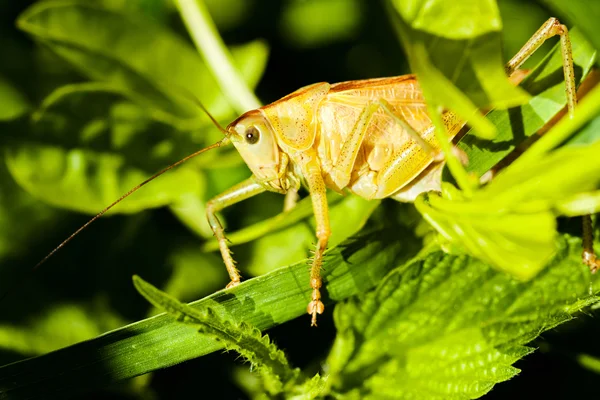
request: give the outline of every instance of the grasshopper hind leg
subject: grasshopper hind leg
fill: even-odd
[[[582,240],[583,244],[583,250],[582,257],[583,261],[590,269],[591,273],[596,273],[600,268],[600,260],[597,256],[594,250],[593,245],[593,233],[592,220],[590,215],[586,215],[582,217],[583,231],[583,236]]]
[[[577,97],[574,68],[571,44],[567,27],[555,18],[549,18],[541,27],[511,60],[507,64],[505,68],[508,75],[512,75],[547,39],[558,35],[560,38],[561,52],[563,60],[563,72],[565,80],[565,88],[568,113],[570,118],[574,117],[577,101]],[[590,215],[586,215],[582,217],[582,227],[583,233],[582,238],[583,250],[582,255],[583,263],[589,267],[593,274],[600,269],[600,261],[593,248],[593,237],[592,220]]]

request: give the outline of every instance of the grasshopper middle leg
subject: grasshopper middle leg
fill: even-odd
[[[321,271],[324,252],[326,248],[331,231],[330,230],[328,207],[326,192],[326,186],[322,174],[319,162],[317,161],[316,156],[304,165],[305,175],[311,198],[317,227],[316,228],[317,243],[311,266],[310,275],[310,285],[312,289],[311,300],[307,307],[307,311],[311,316],[311,325],[316,327],[317,314],[322,314],[324,310],[324,305],[321,299],[320,289],[322,285]]]

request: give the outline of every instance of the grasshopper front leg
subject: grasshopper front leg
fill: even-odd
[[[312,289],[311,301],[307,307],[307,312],[312,315],[311,322],[311,326],[316,326],[317,314],[322,314],[324,310],[324,305],[321,299],[320,289],[322,285],[321,271],[324,252],[327,246],[331,231],[330,230],[328,207],[326,192],[326,187],[316,153],[303,155],[302,167],[304,176],[307,183],[311,198],[316,222],[316,232],[317,242],[310,272],[310,285]]]
[[[231,280],[227,287],[228,288],[235,286],[240,283],[241,277],[239,272],[235,266],[235,262],[232,257],[231,252],[227,244],[227,240],[224,233],[224,230],[216,214],[218,212],[229,206],[254,196],[265,191],[265,188],[258,183],[253,177],[251,177],[215,197],[208,202],[206,206],[206,212],[208,221],[219,243],[220,251],[228,273]]]

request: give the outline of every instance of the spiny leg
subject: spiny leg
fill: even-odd
[[[299,199],[299,194],[298,194],[300,187],[300,180],[292,184],[285,195],[284,202],[284,212],[289,211],[295,207]]]
[[[577,102],[577,98],[574,69],[571,44],[567,28],[555,18],[549,18],[542,26],[512,59],[506,65],[506,72],[510,75],[514,73],[525,61],[534,52],[548,39],[556,35],[560,35],[561,53],[563,60],[563,70],[565,82],[565,89],[567,101],[567,106],[569,117],[573,118]],[[600,269],[600,260],[596,255],[593,248],[593,233],[591,215],[586,215],[582,217],[582,233],[583,250],[582,257],[584,264],[588,266],[593,273]]]
[[[360,148],[368,131],[368,127],[375,113],[379,109],[379,104],[375,103],[367,103],[361,112],[350,134],[343,144],[338,157],[329,174],[332,180],[340,190],[346,187],[350,180],[352,171]]]
[[[600,268],[600,260],[597,256],[594,250],[593,245],[593,231],[591,215],[586,215],[582,217],[583,232],[582,239],[583,251],[582,258],[585,265],[587,265],[592,273],[596,273]]]
[[[311,301],[307,307],[307,311],[311,316],[311,326],[316,326],[317,314],[322,314],[324,310],[324,305],[321,299],[320,289],[322,285],[321,271],[323,258],[323,254],[327,246],[330,233],[328,206],[326,195],[326,188],[321,171],[316,156],[306,164],[303,171],[308,185],[313,207],[316,223],[316,228],[317,244],[310,271],[310,283],[312,290]]]
[[[285,212],[289,211],[294,208],[298,201],[299,197],[298,192],[298,188],[290,188],[286,194],[285,193],[284,203],[284,207],[283,211]]]
[[[398,115],[390,104],[384,99],[379,99],[379,103],[382,108],[395,122],[397,124],[402,127],[413,140],[426,152],[430,154],[435,161],[442,161],[439,157],[444,155],[438,150],[433,148],[430,144],[425,141],[417,131],[412,128],[405,119]]]
[[[233,287],[240,283],[241,277],[233,259],[225,237],[224,230],[216,214],[218,212],[229,206],[254,196],[265,191],[264,187],[255,181],[252,177],[236,185],[224,192],[218,195],[209,201],[206,206],[206,210],[208,221],[219,243],[220,251],[231,281],[227,286],[227,288]]]
[[[574,111],[577,100],[576,90],[574,69],[571,44],[567,27],[555,18],[548,19],[509,62],[505,66],[506,73],[510,76],[547,40],[557,35],[560,35],[561,52],[563,60],[563,71],[565,81],[568,111],[571,118],[574,114]]]
[[[329,173],[334,183],[341,189],[347,186],[350,180],[352,171],[359,151],[368,130],[369,125],[374,115],[380,108],[391,117],[394,122],[403,128],[412,139],[426,152],[435,160],[441,153],[435,149],[421,137],[419,133],[406,121],[399,115],[395,111],[393,107],[384,99],[380,99],[376,102],[367,104],[361,112],[350,134],[343,144],[338,159]]]

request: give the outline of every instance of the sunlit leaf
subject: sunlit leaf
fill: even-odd
[[[328,361],[334,391],[346,398],[393,398],[469,399],[479,397],[491,390],[495,384],[511,378],[520,371],[511,364],[534,350],[524,346],[543,332],[571,319],[574,314],[598,302],[598,281],[580,261],[580,240],[563,237],[560,241],[560,250],[548,267],[536,280],[528,283],[519,283],[505,274],[495,272],[480,261],[466,256],[453,256],[437,251],[416,259],[390,273],[374,291],[365,296],[358,296],[336,307],[335,316],[338,334]]]
[[[215,82],[193,48],[180,38],[163,27],[137,16],[78,2],[49,2],[35,4],[19,18],[19,26],[47,45],[97,82],[69,85],[58,89],[45,100],[36,116],[38,133],[28,140],[14,139],[7,155],[11,171],[17,181],[32,194],[54,205],[94,214],[152,173],[197,149],[198,144],[206,141],[192,138],[180,130],[204,127],[210,123],[192,98],[197,95],[218,116],[233,116],[232,111],[220,94]],[[182,196],[197,196],[202,178],[194,169],[179,168],[154,183],[115,210],[123,212],[132,212],[176,202]],[[260,41],[231,49],[234,59],[239,63],[241,72],[251,86],[256,85],[263,71],[267,56],[267,46]],[[138,104],[138,108],[120,105],[124,96]],[[49,163],[47,168],[38,168],[45,162]],[[170,129],[170,124],[179,130]]]
[[[457,145],[468,155],[469,159],[467,170],[481,176],[499,162],[526,138],[534,135],[566,106],[565,84],[562,72],[562,59],[558,43],[552,51],[525,79],[520,86],[533,97],[525,105],[506,110],[496,109],[488,113],[486,117],[496,126],[498,135],[491,140],[482,140],[470,134],[465,135]],[[576,74],[575,80],[578,85],[587,76],[596,61],[596,51],[586,40],[579,29],[572,29],[570,33]]]
[[[144,98],[147,105],[181,118],[207,118],[198,107],[182,95],[181,91],[188,91],[199,97],[217,116],[227,115],[231,110],[220,95],[216,83],[194,49],[180,37],[161,26],[139,17],[77,2],[48,1],[39,3],[31,7],[19,18],[18,25],[75,66],[84,74],[95,80],[110,82],[128,92],[136,93]]]
[[[527,100],[526,94],[509,83],[505,75],[502,57],[500,34],[501,24],[498,8],[494,1],[486,0],[478,0],[470,1],[449,9],[443,1],[412,1],[408,2],[391,0],[398,17],[395,21],[399,32],[399,37],[407,53],[413,71],[418,75],[423,73],[415,62],[413,49],[415,45],[425,47],[431,60],[431,65],[441,72],[448,80],[466,94],[477,107],[507,107],[517,105]],[[455,106],[451,98],[440,100],[440,105],[456,111],[462,115],[468,115],[472,112]],[[438,81],[426,83],[443,91],[444,83],[440,87]]]

